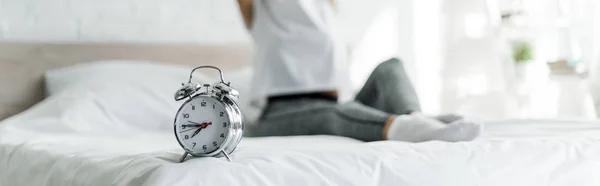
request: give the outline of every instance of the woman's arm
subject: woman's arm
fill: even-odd
[[[240,9],[241,14],[242,14],[246,28],[251,28],[253,23],[252,24],[253,16],[253,0],[238,0],[238,4]]]

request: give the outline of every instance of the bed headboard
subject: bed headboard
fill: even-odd
[[[47,70],[70,65],[97,60],[123,59],[140,60],[148,60],[182,65],[195,66],[210,64],[225,69],[231,69],[251,64],[252,52],[252,46],[247,44],[202,45],[186,44],[122,44],[100,43],[0,43],[0,121],[30,107],[43,99],[44,95],[43,73]]]

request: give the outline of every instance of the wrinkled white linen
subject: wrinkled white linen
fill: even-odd
[[[215,158],[195,158],[182,163],[176,163],[182,152],[170,131],[155,133],[142,130],[128,134],[111,133],[90,135],[71,132],[59,133],[41,131],[26,127],[34,122],[43,122],[57,119],[40,117],[25,121],[14,120],[3,123],[0,133],[0,185],[59,185],[63,186],[80,185],[254,185],[258,186],[281,185],[451,185],[463,186],[476,185],[498,186],[515,185],[600,185],[600,125],[594,122],[544,121],[515,120],[488,124],[483,137],[475,141],[459,143],[433,142],[414,144],[391,141],[365,143],[343,137],[323,136],[272,137],[264,138],[244,138],[238,149],[232,156],[233,162]]]

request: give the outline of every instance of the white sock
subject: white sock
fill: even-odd
[[[474,139],[480,135],[482,126],[478,123],[466,120],[458,120],[446,125],[441,121],[418,114],[413,114],[411,115],[400,115],[394,119],[387,132],[387,138],[390,140],[394,140],[412,142],[421,142],[434,140],[454,142],[461,141],[469,141]]]
[[[445,114],[434,116],[432,117],[438,120],[447,124],[463,119],[464,119],[464,116],[453,113],[448,113],[450,114]]]

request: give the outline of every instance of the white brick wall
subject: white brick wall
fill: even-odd
[[[95,41],[144,42],[245,42],[249,39],[243,27],[236,1],[231,0],[97,0],[0,0],[0,40],[37,41]]]
[[[236,0],[0,0],[0,41],[47,41],[72,42],[76,41],[123,42],[200,42],[204,43],[223,42],[247,42],[251,40],[245,29],[238,9]],[[345,30],[344,37],[352,43],[359,40],[379,8],[394,0],[338,0],[341,20],[339,27]],[[402,0],[408,2],[411,0]]]

